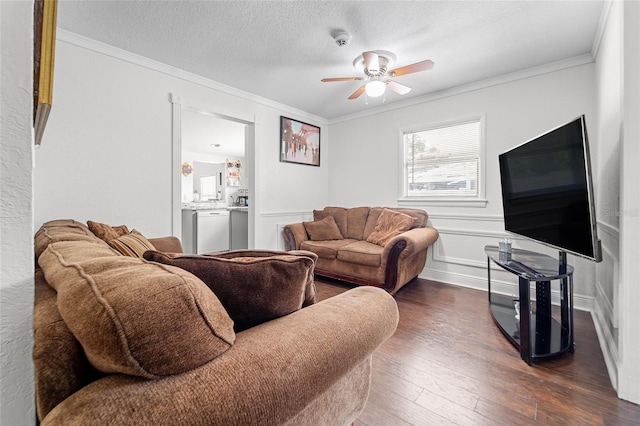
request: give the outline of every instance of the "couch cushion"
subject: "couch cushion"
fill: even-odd
[[[84,241],[68,241],[50,244],[40,257],[39,262],[47,281],[57,292],[58,309],[66,324],[82,346],[90,362],[101,371],[109,373],[120,373],[153,379],[184,372],[203,365],[225,352],[234,343],[233,323],[217,298],[198,278],[181,269],[149,262],[137,258],[118,256],[108,247]]]
[[[53,408],[86,385],[103,376],[88,361],[82,347],[61,317],[56,302],[57,293],[46,281],[41,268],[36,267],[35,272],[34,310],[33,323],[33,348],[32,355],[34,367],[36,406],[38,418],[42,420]]]
[[[87,225],[90,231],[97,237],[106,242],[108,242],[113,239],[117,238],[130,232],[126,226],[122,225],[113,227],[107,224],[102,223],[93,221],[87,221]]]
[[[302,250],[307,250],[317,254],[319,258],[327,259],[331,260],[337,258],[337,252],[340,247],[344,246],[356,241],[352,239],[344,239],[342,240],[316,241],[307,240],[301,243],[299,248]]]
[[[333,240],[337,240],[344,239],[337,225],[333,216],[327,216],[321,220],[309,222],[303,222],[303,224],[310,240],[318,241]]]
[[[388,210],[394,211],[406,214],[415,218],[415,222],[413,223],[412,228],[425,227],[427,223],[428,217],[427,213],[423,210],[418,209],[400,208],[388,208]],[[381,207],[371,207],[363,235],[363,240],[366,240],[376,227],[380,215],[385,208]]]
[[[62,241],[85,241],[95,243],[104,247],[106,243],[96,237],[85,224],[73,220],[67,219],[51,221],[44,223],[34,236],[34,250],[36,259],[40,256],[50,243]]]
[[[338,249],[337,258],[338,260],[346,262],[370,266],[381,266],[381,256],[384,248],[379,245],[363,241],[356,241]]]
[[[132,232],[111,240],[107,243],[124,256],[137,257],[141,258],[146,251],[151,250],[156,250],[155,248],[141,233],[134,229]]]
[[[428,218],[428,214],[423,210],[418,209],[402,208],[393,208],[388,210],[390,210],[406,214],[415,218],[414,222],[411,229],[425,227],[427,224]]]
[[[387,242],[397,235],[409,230],[413,225],[415,218],[406,214],[384,208],[378,218],[376,226],[371,234],[367,237],[366,241],[372,243],[385,246]]]
[[[355,208],[349,208],[347,211],[347,233],[345,236],[346,238],[350,238],[358,240],[363,240],[364,231],[367,220],[369,213],[370,207],[357,207]]]
[[[369,209],[369,213],[363,234],[363,238],[362,239],[366,241],[369,236],[374,230],[377,224],[378,219],[383,209],[382,207],[373,207]]]
[[[347,209],[340,207],[326,207],[322,210],[313,210],[313,217],[314,221],[319,221],[323,219],[328,216],[332,216],[334,219],[342,236],[346,236],[348,234],[347,229]]]
[[[165,254],[155,251],[149,251],[144,254],[145,259],[185,269],[200,278],[217,296],[233,320],[237,332],[291,313],[303,307],[306,297],[306,285],[313,285],[313,271],[316,258],[313,253],[303,254],[292,254],[285,252],[242,251],[230,252],[217,255],[189,255]],[[315,290],[312,299],[315,300]]]

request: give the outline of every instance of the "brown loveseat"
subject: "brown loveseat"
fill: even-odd
[[[106,243],[83,224],[68,219],[45,223],[35,236],[36,259],[33,356],[35,368],[37,414],[42,425],[89,425],[93,424],[134,425],[289,425],[348,424],[355,420],[365,405],[369,390],[372,352],[394,332],[398,319],[396,302],[381,289],[357,288],[316,304],[312,276],[315,257],[312,253],[232,252],[209,258],[201,256],[179,256],[183,248],[175,237],[148,240],[134,230]],[[121,254],[143,254],[156,262]],[[194,274],[171,264],[175,262],[195,270]],[[292,296],[282,297],[284,304],[274,302],[282,291]],[[268,311],[258,312],[262,302],[267,302]],[[256,315],[267,321],[255,324]],[[233,297],[245,298],[234,305]],[[242,317],[238,328],[234,316]],[[218,279],[210,270],[219,269]],[[269,319],[276,312],[285,315]],[[251,292],[241,291],[246,284]],[[207,283],[195,276],[197,271]],[[262,298],[255,297],[262,290]]]
[[[322,210],[313,210],[313,221],[287,225],[284,229],[285,238],[290,250],[306,250],[317,254],[318,258],[315,270],[316,274],[355,283],[381,287],[392,294],[416,277],[423,269],[426,263],[427,250],[438,238],[437,230],[427,225],[428,216],[425,211],[405,208],[363,207],[350,208],[334,207],[326,207]]]

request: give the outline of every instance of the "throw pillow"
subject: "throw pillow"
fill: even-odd
[[[155,248],[141,233],[134,229],[134,230],[127,234],[111,240],[107,243],[116,250],[123,255],[142,258],[144,252],[150,250],[155,250]]]
[[[267,256],[258,256],[254,253],[243,251],[224,253],[220,256],[214,255],[190,255],[168,254],[148,250],[144,255],[145,259],[167,265],[176,266],[192,273],[203,281],[216,295],[234,322],[235,331],[238,332],[265,322],[288,314],[300,309],[305,301],[307,282],[312,282],[315,259],[309,256],[290,254],[284,251],[277,255],[267,251]]]
[[[366,241],[372,243],[379,245],[384,247],[392,238],[410,229],[415,221],[415,218],[409,215],[387,209],[383,209],[379,217],[376,225],[372,233],[367,237]]]
[[[347,209],[340,207],[332,207],[328,206],[321,210],[313,210],[313,221],[319,221],[323,219],[328,216],[332,216],[335,221],[340,232],[344,238],[347,234],[348,227],[347,226]]]
[[[118,256],[108,247],[85,241],[64,241],[50,244],[38,260],[47,281],[57,292],[57,304],[62,318],[83,348],[89,362],[100,371],[107,373],[118,373],[154,379],[185,372],[201,366],[225,352],[231,347],[235,339],[232,321],[216,296],[196,277],[181,269],[148,262],[137,258]]]
[[[208,256],[227,259],[234,259],[238,261],[246,259],[251,260],[257,257],[270,257],[279,256],[285,254],[290,255],[307,257],[311,259],[315,265],[319,256],[316,253],[304,250],[290,250],[286,252],[280,251],[274,251],[262,249],[252,250],[254,249],[244,249],[242,250],[235,250],[226,252],[222,252],[210,254]],[[313,271],[309,272],[305,286],[305,296],[302,307],[305,307],[316,303],[316,292]]]
[[[337,240],[344,239],[337,225],[333,216],[327,216],[323,219],[318,221],[304,222],[302,223],[309,236],[309,239],[314,241]]]
[[[109,225],[102,223],[91,221],[87,221],[87,226],[95,236],[101,239],[106,242],[124,235],[129,233],[128,228],[124,225],[117,226],[113,227]]]

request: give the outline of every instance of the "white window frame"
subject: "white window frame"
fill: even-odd
[[[420,125],[399,129],[399,158],[400,162],[399,169],[399,192],[398,205],[416,205],[470,207],[486,207],[487,203],[485,188],[486,188],[486,159],[485,155],[486,149],[486,114],[482,114],[474,116],[456,119],[449,121]],[[408,133],[414,133],[446,127],[450,127],[475,121],[480,121],[480,145],[478,179],[478,194],[474,196],[426,195],[428,196],[408,196],[406,193],[405,158],[404,141],[404,135]]]

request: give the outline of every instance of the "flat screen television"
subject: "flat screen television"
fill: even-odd
[[[520,235],[560,250],[560,253],[567,252],[599,262],[602,258],[600,242],[597,235],[595,207],[585,115],[547,132],[499,155],[505,229],[509,232]]]

